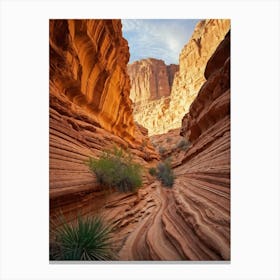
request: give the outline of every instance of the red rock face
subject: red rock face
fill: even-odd
[[[128,72],[131,82],[131,88],[130,97],[134,103],[134,118],[138,123],[147,128],[150,134],[155,122],[154,119],[161,119],[165,113],[165,109],[169,106],[169,99],[175,74],[179,71],[179,66],[174,64],[166,65],[163,60],[150,58],[137,61],[128,65]]]
[[[175,72],[178,71],[178,65],[165,65],[164,61],[151,58],[138,61],[128,65],[128,73],[130,77],[131,82],[131,86],[130,97],[134,103],[138,105],[142,103],[144,104],[148,101],[160,99],[162,97],[169,97],[172,85]]]
[[[129,84],[129,78],[126,72],[126,66],[129,59],[129,54],[127,41],[122,37],[121,24],[120,20],[50,20],[50,104],[52,108],[53,98],[62,99],[72,103],[73,110],[83,111],[93,123],[97,123],[103,128],[123,138],[132,140],[134,138],[135,128],[133,120],[131,102],[129,98],[130,85]]]
[[[142,158],[150,159],[158,157],[148,143],[142,152],[138,148],[146,138],[141,133],[140,129],[135,126],[133,119],[131,102],[129,98],[129,78],[126,72],[126,67],[129,57],[127,42],[122,38],[121,25],[120,20],[50,20],[50,79],[49,83],[50,97],[49,121],[50,173],[50,204],[51,216],[55,215],[61,210],[66,213],[71,209],[75,212],[79,210],[83,213],[96,210],[100,196],[94,175],[89,170],[85,162],[91,157],[98,157],[102,151],[115,145],[125,148],[130,147],[134,156],[143,166],[147,163]],[[94,200],[94,207],[87,205],[88,197]]]
[[[183,118],[182,125],[181,135],[186,136],[191,142],[195,141],[198,137],[218,122],[226,117],[229,117],[230,104],[230,38],[229,32],[223,41],[216,50],[215,52],[206,65],[205,74],[207,81],[200,90],[196,98],[193,102],[190,107],[189,113]]]
[[[124,260],[230,260],[230,117],[229,113],[230,103],[230,35],[228,34],[211,57],[206,67],[205,74],[207,80],[203,85],[191,106],[190,111],[184,119],[181,130],[181,139],[178,130],[173,130],[166,134],[153,136],[153,142],[161,145],[166,148],[167,152],[164,156],[169,156],[168,147],[174,146],[184,137],[189,137],[192,142],[187,151],[180,149],[173,149],[172,156],[172,162],[176,178],[173,186],[170,190],[160,186],[158,182],[151,184],[147,190],[149,194],[143,197],[143,201],[150,202],[144,204],[140,222],[135,223],[123,246],[120,251],[120,258]]]
[[[104,149],[114,145],[130,148],[134,159],[146,169],[157,164],[158,156],[148,144],[142,145],[148,130],[132,122],[131,105],[128,95],[129,85],[125,71],[128,58],[127,47],[121,36],[120,21],[100,20],[89,20],[73,21],[55,20],[50,22],[50,176],[50,217],[51,221],[62,211],[68,220],[76,219],[77,215],[90,215],[101,213],[114,227],[113,240],[119,260],[230,260],[230,118],[229,111],[230,93],[229,36],[222,42],[208,62],[205,72],[206,81],[201,88],[182,123],[181,136],[177,129],[155,139],[167,149],[171,143],[174,147],[172,163],[176,177],[174,185],[171,189],[165,188],[147,172],[144,172],[143,185],[136,193],[107,193],[101,191],[94,175],[90,173],[85,163],[90,156],[98,157]],[[182,137],[190,139],[192,143],[188,150],[181,150],[177,146]],[[166,157],[171,154],[167,150]]]
[[[205,71],[205,77],[207,80],[202,87],[190,108],[189,112],[183,119],[182,124],[181,135],[186,137],[193,143],[176,169],[176,173],[181,175],[178,181],[178,187],[175,193],[178,201],[184,201],[189,206],[184,209],[181,206],[181,213],[194,228],[199,225],[199,229],[195,230],[197,236],[207,243],[216,252],[224,259],[230,259],[230,33],[228,33],[208,62]],[[200,217],[195,214],[199,213]]]

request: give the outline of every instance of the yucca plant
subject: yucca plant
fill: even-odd
[[[77,221],[67,223],[63,217],[60,218],[63,224],[54,231],[55,237],[54,243],[52,243],[50,251],[50,258],[53,260],[95,260],[100,261],[111,260],[115,258],[110,238],[111,236],[112,228],[105,224],[104,220],[99,216],[93,217],[82,218],[78,215]]]

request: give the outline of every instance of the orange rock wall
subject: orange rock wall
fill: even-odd
[[[93,122],[97,123],[103,128],[125,139],[130,140],[134,139],[135,129],[132,114],[132,108],[129,96],[130,87],[129,78],[126,72],[126,68],[129,58],[129,53],[127,41],[122,37],[121,24],[121,20],[50,20],[50,95],[59,98],[63,98],[73,103],[79,110],[84,112]]]
[[[206,81],[203,85],[183,121],[180,136],[177,129],[170,133],[171,142],[163,137],[158,142],[175,145],[185,136],[193,142],[187,151],[177,149],[173,154],[173,165],[176,178],[173,188],[169,189],[164,187],[147,172],[143,175],[144,185],[135,193],[107,193],[100,190],[94,175],[90,173],[85,163],[89,156],[96,157],[106,148],[116,145],[131,148],[133,157],[138,162],[146,169],[157,164],[157,155],[146,144],[142,146],[137,144],[142,142],[147,131],[143,127],[133,124],[134,130],[129,127],[131,115],[126,107],[131,104],[125,90],[128,84],[121,79],[127,75],[119,69],[125,69],[124,63],[127,59],[127,52],[118,45],[123,43],[119,27],[121,21],[62,21],[50,21],[50,210],[51,222],[61,211],[67,216],[67,220],[75,219],[78,214],[83,215],[102,214],[114,227],[114,243],[119,260],[230,260],[230,117],[229,112],[230,92],[229,35],[218,48],[209,61],[205,70]],[[101,93],[99,100],[88,103],[89,97],[82,91],[83,69],[91,69],[86,65],[92,65],[92,46],[97,46],[97,57],[107,65],[102,58],[104,53],[113,53],[110,57],[112,69],[106,68],[109,74],[118,73],[120,80],[107,77],[111,83],[104,82],[104,88],[87,85],[85,89],[91,86]],[[106,98],[106,94],[119,101],[118,117],[101,105]],[[87,38],[97,33],[86,28],[94,27],[98,30],[107,30],[105,35],[98,35],[92,42]],[[103,49],[108,34],[111,34],[112,50],[107,52]],[[104,75],[99,74],[91,83],[97,85]],[[117,93],[121,83],[124,89]],[[106,88],[110,88],[113,92],[106,93]],[[109,113],[105,119],[103,111]],[[119,55],[113,58],[115,52]],[[127,126],[127,133],[123,130]]]
[[[131,88],[130,97],[134,103],[134,110],[133,112],[135,121],[147,128],[150,134],[152,134],[150,130],[153,126],[152,122],[156,119],[160,119],[165,115],[165,111],[169,106],[171,90],[175,74],[177,73],[179,68],[177,64],[165,65],[163,60],[150,58],[137,61],[128,65],[128,72],[131,82]]]
[[[170,94],[174,76],[175,73],[178,69],[178,65],[165,65],[164,61],[156,59],[150,58],[134,62],[128,65],[128,73],[130,77],[131,81],[131,86],[130,97],[136,105],[145,104],[147,101],[160,99],[162,97],[168,97]]]
[[[180,55],[179,60],[180,70],[174,81],[171,94],[170,109],[166,121],[169,125],[169,128],[176,128],[181,126],[181,120],[185,114],[189,109],[190,106],[197,95],[199,90],[206,80],[204,76],[205,68],[208,61],[230,28],[230,20],[216,19],[201,20],[195,28],[192,36],[187,45],[183,49]]]
[[[122,260],[231,260],[230,237],[230,106],[230,39],[228,34],[208,61],[205,71],[206,82],[202,86],[182,124],[180,138],[178,130],[173,130],[164,135],[153,136],[153,142],[165,147],[168,153],[168,148],[174,146],[184,137],[190,138],[192,142],[188,149],[173,149],[172,156],[172,163],[176,178],[172,188],[165,188],[157,181],[144,188],[140,202],[135,203],[133,221],[123,227],[122,232],[127,232],[127,238],[120,250],[119,255]],[[128,204],[123,204],[127,212],[131,211]],[[141,204],[142,209],[139,213],[139,204]]]
[[[71,206],[72,210],[82,206],[80,199],[87,193],[97,192],[98,188],[94,175],[90,172],[86,163],[89,157],[97,157],[106,149],[116,145],[125,148],[130,147],[133,155],[142,165],[146,163],[143,158],[150,160],[158,157],[139,128],[134,125],[132,113],[132,104],[129,98],[129,78],[125,71],[129,56],[127,43],[122,36],[120,20],[50,20],[50,79],[49,83],[50,97],[49,121],[50,175],[50,195],[51,211],[60,208],[64,209],[76,199],[79,206]],[[148,143],[142,152],[138,149],[144,140]]]
[[[189,113],[184,118],[182,124],[181,134],[193,143],[182,159],[175,171],[179,179],[175,193],[175,199],[178,204],[179,213],[184,217],[188,224],[194,228],[196,235],[224,260],[230,260],[230,33],[228,33],[225,38],[218,47],[208,62],[205,71],[205,77],[207,80],[201,88],[197,96],[190,107]]]

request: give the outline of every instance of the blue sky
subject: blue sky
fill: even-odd
[[[134,61],[150,57],[164,60],[167,65],[173,63],[178,64],[179,55],[183,47],[189,40],[193,32],[195,26],[199,20],[197,19],[123,19],[122,22],[123,27],[122,29],[124,38],[126,38],[128,42],[130,51],[130,63],[134,62]]]

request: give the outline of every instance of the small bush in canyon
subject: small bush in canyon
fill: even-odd
[[[149,171],[150,175],[155,176],[157,175],[157,171],[156,168],[153,167],[149,169]]]
[[[102,156],[98,159],[90,158],[89,163],[90,170],[94,172],[100,185],[106,188],[115,188],[121,192],[135,192],[142,184],[142,170],[140,165],[133,162],[131,154],[125,152],[121,149],[115,147],[113,151],[108,151],[104,152]]]
[[[62,226],[59,226],[54,232],[55,240],[51,243],[50,250],[50,259],[53,260],[99,260],[97,261],[111,260],[115,259],[115,255],[112,244],[111,239],[112,227],[107,225],[101,217],[97,216],[90,218],[84,218],[78,217],[77,221],[67,223],[63,217],[61,217]]]
[[[155,168],[151,168],[149,169],[149,173],[153,176],[155,176],[161,181],[164,186],[168,187],[172,187],[174,183],[175,176],[171,166],[171,159],[169,158],[162,162],[161,162],[158,164],[156,170]]]
[[[178,149],[186,151],[189,147],[190,144],[186,139],[182,139],[179,143],[178,141],[177,147]]]
[[[158,150],[161,156],[166,152],[166,149],[164,147],[160,146]]]

